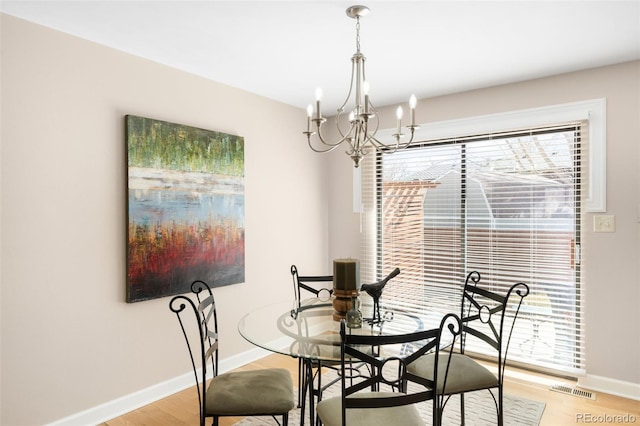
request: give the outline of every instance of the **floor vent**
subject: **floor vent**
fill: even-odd
[[[561,384],[558,384],[551,386],[550,390],[578,397],[592,400],[596,399],[595,393],[573,387],[568,386]]]

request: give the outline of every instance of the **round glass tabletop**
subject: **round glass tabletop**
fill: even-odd
[[[334,319],[332,301],[314,298],[302,301],[300,309],[292,309],[292,301],[280,302],[259,308],[247,314],[240,319],[238,326],[239,332],[246,340],[259,347],[274,352],[301,358],[314,359],[322,361],[340,361],[340,322]],[[440,317],[427,315],[423,316],[398,310],[383,310],[382,321],[377,324],[372,324],[365,319],[361,328],[348,329],[349,333],[368,334],[403,334],[439,327]],[[365,305],[363,312],[366,319],[367,308]]]

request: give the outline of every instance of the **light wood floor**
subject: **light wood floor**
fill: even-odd
[[[631,420],[631,424],[640,424],[640,402],[597,392],[595,401],[551,391],[548,388],[553,384],[561,383],[571,386],[576,385],[570,381],[510,368],[505,381],[505,393],[542,401],[546,403],[540,426],[551,426],[585,424],[603,424],[602,421],[594,421],[595,416],[635,416],[635,421]],[[167,425],[197,425],[199,421],[197,410],[197,395],[195,389],[190,388],[104,423],[98,426],[152,425],[156,426]],[[272,355],[240,368],[245,369],[276,367],[284,367],[290,370],[295,384],[297,379],[297,360],[283,355]],[[220,422],[220,426],[231,426],[241,418],[223,418]],[[587,421],[587,416],[592,416],[591,421]]]

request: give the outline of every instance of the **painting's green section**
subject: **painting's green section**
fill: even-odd
[[[128,166],[202,172],[235,176],[244,176],[244,141],[242,137],[151,119],[128,115],[127,120]]]

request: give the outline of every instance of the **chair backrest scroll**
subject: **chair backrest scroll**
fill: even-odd
[[[463,291],[461,307],[461,316],[463,331],[460,341],[460,352],[465,353],[467,334],[472,335],[492,347],[495,351],[498,361],[499,375],[503,374],[504,367],[513,328],[523,300],[529,293],[529,287],[521,282],[512,285],[504,294],[478,286],[481,278],[480,273],[472,270],[467,276]],[[505,323],[509,312],[509,324]]]
[[[296,303],[296,307],[300,309],[301,297],[301,289],[309,292],[313,294],[317,297],[321,297],[326,296],[327,300],[333,292],[333,275],[313,276],[300,276],[297,269],[296,265],[291,265],[291,273],[293,281],[294,291],[294,295]],[[308,283],[322,283],[329,284],[320,288],[316,288]]]

